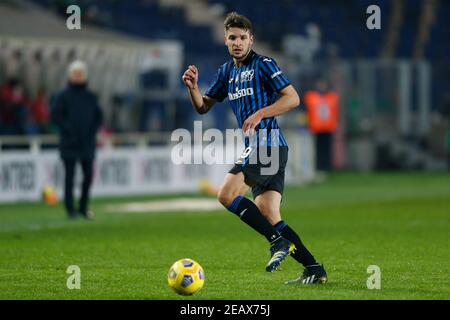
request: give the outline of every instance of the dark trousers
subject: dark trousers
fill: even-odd
[[[64,200],[66,211],[69,216],[75,216],[77,211],[75,210],[74,203],[73,191],[76,165],[78,161],[81,163],[83,177],[81,193],[78,210],[79,213],[86,215],[88,207],[89,199],[89,193],[92,181],[93,175],[93,160],[81,160],[81,161],[73,159],[63,159],[65,171],[65,185]]]
[[[322,171],[331,171],[331,162],[332,154],[331,156],[332,138],[332,133],[317,133],[316,136],[316,166],[317,170]]]

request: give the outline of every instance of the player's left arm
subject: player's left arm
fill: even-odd
[[[278,92],[280,97],[276,102],[264,108],[260,109],[248,118],[244,122],[242,129],[245,133],[246,131],[255,129],[262,119],[281,115],[288,112],[293,109],[300,105],[300,99],[298,93],[292,85],[287,86]]]

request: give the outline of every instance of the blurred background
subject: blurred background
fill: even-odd
[[[188,64],[196,64],[200,71],[200,86],[203,93],[211,82],[219,66],[229,59],[224,42],[223,19],[229,11],[237,11],[253,21],[256,40],[254,51],[274,58],[301,95],[302,106],[279,120],[291,146],[288,183],[302,183],[317,179],[317,172],[345,170],[363,172],[399,170],[448,171],[450,142],[450,2],[442,0],[353,0],[349,1],[309,0],[252,1],[232,0],[83,0],[1,0],[0,5],[0,173],[1,201],[39,198],[42,186],[48,182],[59,188],[62,184],[62,173],[56,151],[57,141],[56,128],[49,118],[56,93],[67,85],[67,66],[78,58],[89,65],[89,85],[98,95],[106,118],[98,140],[100,151],[94,185],[94,194],[102,195],[193,190],[206,177],[213,181],[220,180],[223,172],[200,166],[173,169],[170,163],[170,133],[178,127],[193,131],[193,121],[202,120],[203,129],[214,128],[221,130],[236,127],[236,121],[227,102],[217,105],[206,115],[198,116],[191,106],[181,76]],[[317,145],[320,133],[311,128],[311,118],[304,97],[308,92],[333,93],[338,111],[333,128],[327,131],[329,140],[325,145],[325,165],[318,163],[324,148]],[[67,30],[67,7],[74,4],[81,8],[81,30]],[[366,12],[369,5],[377,5],[381,11],[381,29],[369,29],[365,23],[371,14]],[[130,148],[139,152],[129,154]]]

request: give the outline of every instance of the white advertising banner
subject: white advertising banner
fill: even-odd
[[[166,147],[147,149],[122,149],[102,150],[98,151],[94,166],[94,174],[92,190],[92,196],[106,196],[161,193],[188,192],[197,191],[201,180],[207,178],[212,182],[217,180],[218,176],[223,176],[230,166],[219,165],[211,166],[203,164],[199,165],[174,165],[171,160],[171,149]],[[12,202],[26,200],[40,200],[43,185],[50,184],[54,186],[61,198],[64,186],[64,171],[62,162],[57,151],[44,151],[39,153],[21,152],[0,153],[0,202]],[[77,195],[82,176],[80,166],[77,167],[74,191]]]
[[[94,166],[94,172],[93,185],[91,190],[92,196],[107,196],[193,192],[198,191],[202,180],[207,179],[213,186],[219,187],[226,173],[234,164],[182,164],[176,165],[171,158],[172,147],[168,146],[146,148],[119,148],[98,150]],[[64,187],[64,172],[63,165],[56,150],[38,152],[22,151],[0,152],[0,202],[33,201],[40,199],[43,187],[47,184],[54,186],[61,199]],[[300,132],[289,138],[290,144],[289,159],[285,175],[287,184],[299,184],[311,180],[314,174],[314,167],[313,146],[311,136]],[[77,166],[74,191],[75,195],[79,193],[82,175],[80,166]],[[228,145],[227,154],[234,154],[236,160],[241,152]]]

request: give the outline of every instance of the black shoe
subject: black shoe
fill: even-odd
[[[295,250],[295,245],[288,240],[282,237],[279,238],[272,243],[270,248],[271,258],[266,267],[266,272],[272,272],[276,270],[280,265],[283,260],[291,253]]]
[[[306,267],[302,275],[298,278],[294,280],[287,281],[285,284],[323,284],[327,282],[328,281],[327,274],[323,266],[324,265],[314,265],[312,266]]]
[[[69,220],[76,220],[78,217],[76,213],[74,214],[69,214],[67,215]]]
[[[67,215],[67,217],[70,219],[68,220],[73,220],[77,219],[77,212],[75,211],[66,211]]]

